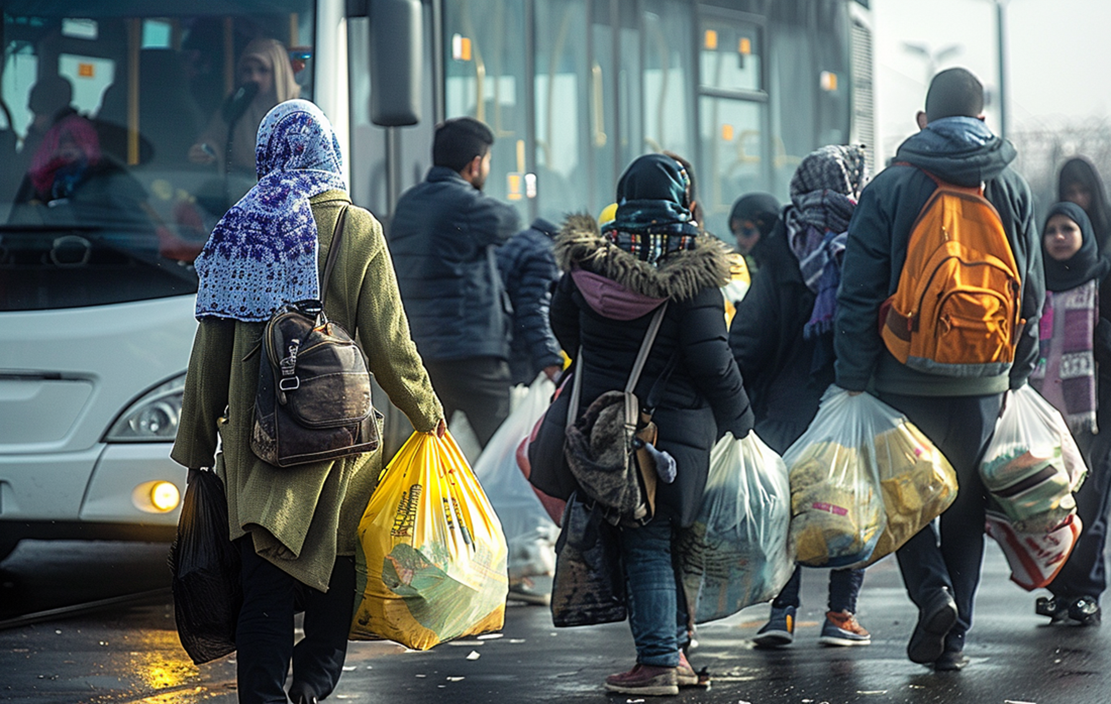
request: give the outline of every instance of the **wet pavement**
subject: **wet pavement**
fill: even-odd
[[[707,666],[714,675],[712,690],[687,690],[669,701],[723,704],[961,703],[1106,704],[1111,701],[1111,624],[1102,628],[1050,627],[1033,613],[1034,597],[1007,581],[1007,568],[997,547],[989,545],[974,627],[966,652],[973,662],[960,673],[936,673],[906,660],[904,648],[915,618],[893,561],[885,560],[869,569],[859,603],[860,620],[874,635],[870,647],[828,648],[816,643],[824,610],[826,574],[808,569],[803,578],[803,601],[794,647],[776,651],[754,650],[748,641],[767,615],[767,606],[752,607],[729,619],[702,626],[691,659],[696,668]],[[143,602],[111,606],[68,618],[56,617],[0,630],[0,701],[23,704],[191,703],[231,704],[236,701],[234,655],[200,667],[193,666],[178,643],[170,600],[154,591],[166,585],[165,546],[112,543],[24,543],[0,571],[0,611],[10,614],[16,601],[49,609],[65,594],[104,599],[102,581],[148,593]],[[446,644],[427,652],[412,652],[390,643],[352,642],[343,680],[328,701],[409,703],[560,702],[638,703],[639,696],[607,695],[600,686],[605,675],[632,665],[632,643],[626,623],[571,629],[553,629],[546,608],[510,603],[503,633]],[[71,588],[61,588],[68,570]]]

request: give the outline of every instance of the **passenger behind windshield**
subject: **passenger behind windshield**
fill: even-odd
[[[95,228],[109,228],[115,232],[140,230],[153,235],[153,228],[144,206],[147,195],[142,185],[120,164],[102,152],[98,134],[92,122],[79,114],[69,114],[46,131],[31,157],[30,166],[15,196],[10,223],[24,225],[91,226]],[[150,248],[156,248],[155,240],[151,238]]]
[[[37,81],[30,91],[28,99],[28,108],[33,116],[22,142],[20,171],[25,172],[30,166],[31,159],[42,143],[48,131],[61,120],[77,112],[71,104],[73,93],[73,87],[69,79],[59,75],[45,77]]]
[[[256,181],[255,164],[255,144],[258,127],[265,114],[278,103],[300,97],[300,87],[296,81],[287,50],[283,44],[275,39],[262,38],[253,40],[248,44],[237,64],[238,87],[226,97],[221,108],[212,117],[206,130],[189,151],[189,160],[201,164],[219,164],[222,173],[247,181],[245,191]],[[237,199],[238,195],[232,186],[228,197]]]

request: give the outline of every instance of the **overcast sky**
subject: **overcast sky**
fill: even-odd
[[[1005,5],[1007,52],[1008,129],[1014,131],[1045,129],[1093,118],[1111,119],[1111,0],[1008,0]],[[996,9],[994,0],[872,0],[876,55],[877,126],[883,157],[890,156],[900,141],[916,129],[914,122],[915,111],[922,109],[928,78],[927,57],[904,49],[904,42],[923,45],[935,56],[954,44],[960,50],[937,63],[938,70],[961,65],[973,71],[991,91],[997,88]],[[998,113],[989,106],[987,123],[998,131]]]

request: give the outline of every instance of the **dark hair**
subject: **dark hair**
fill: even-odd
[[[32,88],[29,95],[28,108],[37,115],[53,116],[71,104],[73,90],[72,83],[65,77],[58,75],[52,75],[40,79]]]
[[[476,119],[469,117],[461,117],[447,120],[436,127],[432,153],[434,165],[447,167],[457,172],[461,171],[476,157],[484,157],[494,142],[494,134],[487,125]]]
[[[927,121],[956,116],[977,117],[982,114],[984,103],[983,85],[978,78],[966,69],[958,67],[944,70],[936,74],[931,81],[926,97],[925,108]]]
[[[1070,159],[1063,164],[1058,175],[1058,201],[1065,200],[1064,194],[1067,187],[1075,183],[1083,185],[1091,194],[1091,199],[1088,207],[1085,211],[1091,222],[1101,250],[1107,245],[1106,238],[1111,237],[1111,209],[1102,179],[1096,167],[1085,157],[1079,156]]]
[[[683,205],[691,210],[692,218],[699,224],[704,226],[702,208],[697,196],[697,186],[695,173],[692,165],[688,160],[673,152],[668,151],[664,151],[663,154],[671,158],[680,164],[686,173],[688,180],[688,186],[686,190],[687,202]]]

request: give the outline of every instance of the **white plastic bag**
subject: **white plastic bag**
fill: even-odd
[[[508,569],[510,580],[553,574],[555,565],[555,543],[559,532],[517,464],[516,453],[518,447],[548,407],[555,385],[542,373],[528,388],[528,392],[494,434],[474,465],[474,471],[500,520],[509,548]]]
[[[1075,493],[1083,482],[1087,474],[1087,466],[1066,421],[1059,411],[1043,397],[1032,387],[1025,385],[1016,391],[1012,392],[1013,396],[1024,403],[1028,403],[1033,411],[1037,412],[1054,431],[1061,444],[1063,468],[1068,475],[1071,486],[1071,490]]]
[[[1076,506],[1072,491],[1083,477],[1083,459],[1079,460],[1081,469],[1076,468],[1077,459],[1069,459],[1069,465],[1075,474],[1066,469],[1065,447],[1069,455],[1079,458],[1079,452],[1059,413],[1032,388],[1025,386],[1016,391],[1008,392],[1005,406],[979,468],[982,481],[1000,512],[1007,516],[1017,533],[1044,533],[1053,530],[1075,512]]]
[[[780,592],[794,571],[794,556],[789,552],[790,490],[784,461],[751,432],[742,441],[727,435],[712,448],[709,474],[699,513],[692,526],[681,531],[677,548],[689,613],[700,623],[726,617],[750,605],[771,600]]]
[[[816,567],[841,567],[867,562],[887,524],[873,447],[877,435],[904,420],[901,415],[869,394],[850,395],[846,390],[832,385],[823,396],[817,414],[809,427],[785,453],[783,458],[788,468],[792,503],[790,542],[799,564]]]

